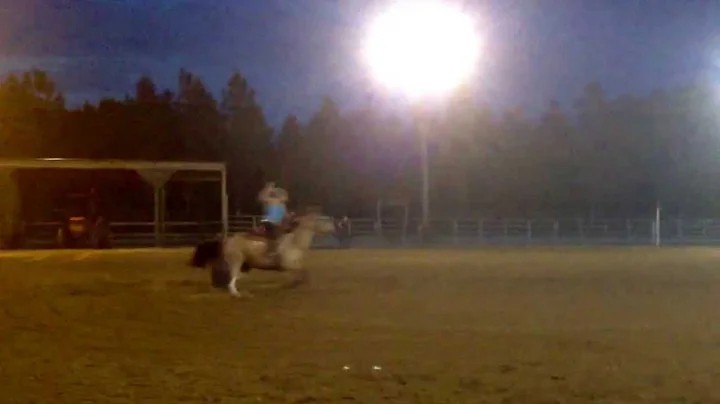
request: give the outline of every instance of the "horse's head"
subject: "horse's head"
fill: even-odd
[[[335,232],[335,224],[332,218],[315,213],[309,213],[304,215],[303,215],[296,218],[297,228],[309,231],[318,234],[331,234]]]
[[[335,222],[332,217],[326,216],[318,216],[316,219],[315,227],[315,232],[319,234],[334,234],[336,231],[336,226]]]
[[[190,266],[198,268],[205,268],[210,264],[216,261],[220,258],[222,249],[222,242],[219,240],[210,240],[200,243],[195,249],[193,255],[188,264]]]

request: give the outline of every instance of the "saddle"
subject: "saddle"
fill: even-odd
[[[268,239],[267,229],[263,226],[255,226],[247,232],[248,236],[259,238]],[[298,224],[297,220],[291,220],[287,221],[284,221],[281,227],[281,235],[285,235],[294,231]]]
[[[267,233],[265,228],[261,226],[254,226],[248,231],[246,232],[247,236],[250,236],[258,238],[267,238]]]

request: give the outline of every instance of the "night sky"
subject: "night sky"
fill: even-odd
[[[290,112],[306,117],[326,94],[339,99],[342,105],[351,106],[367,101],[371,92],[379,102],[388,102],[382,90],[373,86],[358,57],[364,24],[382,0],[4,0],[0,6],[0,70],[4,73],[34,66],[50,71],[72,103],[132,92],[135,80],[144,73],[153,77],[159,85],[174,88],[177,72],[182,66],[201,75],[216,94],[234,68],[243,72],[255,87],[271,121],[275,124]],[[720,75],[720,0],[466,0],[467,8],[481,17],[486,46],[476,90],[480,99],[491,100],[495,108],[520,104],[537,111],[552,97],[569,106],[587,81],[598,79],[610,94],[647,92],[659,87],[679,84],[701,77]]]

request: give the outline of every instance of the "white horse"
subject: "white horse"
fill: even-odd
[[[210,265],[216,267],[225,263],[229,269],[229,281],[225,284],[232,295],[250,297],[250,292],[240,292],[237,287],[237,282],[253,269],[278,271],[283,272],[287,271],[293,275],[292,287],[304,283],[307,279],[307,272],[304,268],[303,261],[304,256],[311,246],[315,234],[330,234],[335,232],[335,226],[333,220],[328,217],[315,214],[309,214],[297,218],[291,231],[281,236],[278,241],[277,251],[279,259],[274,260],[268,257],[267,253],[268,241],[264,235],[254,232],[241,233],[231,236],[223,243],[219,240],[207,241],[197,246],[190,262],[190,266],[204,268]]]

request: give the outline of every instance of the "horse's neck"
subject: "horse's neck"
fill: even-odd
[[[309,249],[313,241],[314,235],[314,231],[310,229],[303,229],[302,227],[298,227],[291,233],[293,244],[296,248],[303,250]]]

